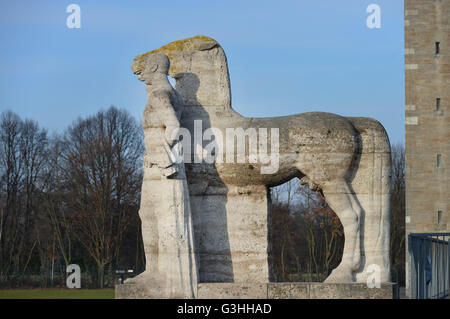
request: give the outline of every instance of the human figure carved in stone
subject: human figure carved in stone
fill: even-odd
[[[145,163],[149,168],[154,166],[158,167],[163,175],[167,177],[171,177],[177,174],[180,170],[176,160],[180,150],[176,138],[175,140],[176,133],[180,126],[179,118],[181,117],[183,105],[181,99],[171,85],[167,78],[167,74],[169,67],[169,59],[164,54],[155,54],[146,58],[146,63],[143,71],[139,74],[138,79],[146,83],[146,90],[148,93],[148,103],[144,111],[143,129],[147,132],[145,142],[148,151],[146,152]]]
[[[141,205],[139,213],[142,224],[142,231],[146,260],[146,271],[125,283],[133,283],[147,291],[142,294],[162,298],[193,298],[196,292],[197,278],[197,270],[193,244],[193,236],[189,196],[185,172],[184,163],[179,161],[181,150],[179,142],[175,136],[180,126],[179,119],[181,115],[183,106],[180,98],[172,87],[167,77],[170,62],[167,56],[163,54],[150,54],[143,59],[138,79],[145,82],[148,95],[148,101],[144,111],[143,125],[145,137],[144,177],[142,189]]]

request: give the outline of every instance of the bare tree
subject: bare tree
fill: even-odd
[[[17,216],[19,212],[19,201],[20,183],[22,176],[22,170],[20,158],[20,152],[19,148],[21,135],[21,119],[11,111],[2,113],[0,127],[0,149],[1,181],[2,193],[4,197],[4,207],[2,210],[2,219],[0,223],[1,227],[0,231],[1,271],[3,275],[7,276],[12,265],[12,260],[17,239],[17,235],[18,223]]]
[[[398,143],[391,146],[392,165],[391,178],[391,199],[390,203],[391,209],[391,227],[390,258],[393,271],[393,275],[398,277],[397,274],[404,274],[405,268],[405,204],[405,171],[406,167],[405,162],[405,149],[403,144]],[[403,281],[403,278],[394,278],[398,281]]]
[[[20,256],[22,251],[26,252],[26,261],[22,271],[25,271],[28,265],[37,243],[36,233],[34,231],[36,218],[39,213],[40,202],[39,201],[41,174],[45,165],[45,160],[47,152],[47,133],[45,129],[40,129],[36,121],[29,120],[24,120],[21,125],[20,155],[21,155],[20,161],[23,163],[23,194],[22,198],[23,206],[23,234],[19,246],[19,252],[18,256]]]
[[[11,111],[3,112],[0,119],[0,279],[4,285],[18,285],[28,270],[33,271],[40,266],[41,285],[46,286],[50,268],[64,272],[64,268],[74,260],[87,267],[94,262],[98,269],[98,286],[103,287],[104,266],[120,265],[127,266],[136,262],[136,270],[145,263],[141,237],[138,229],[140,225],[138,214],[142,177],[143,137],[140,126],[127,112],[112,107],[108,110],[87,118],[77,120],[66,132],[64,137],[55,136],[50,141],[45,130],[41,129],[35,121],[23,120]]]
[[[64,181],[68,188],[67,205],[72,213],[74,232],[78,240],[87,250],[97,265],[98,273],[98,286],[103,287],[103,279],[105,266],[118,261],[123,236],[133,220],[136,220],[139,204],[141,181],[141,168],[143,149],[141,128],[131,116],[125,111],[112,107],[105,112],[100,112],[94,116],[77,120],[68,130],[64,140],[64,150],[63,154],[64,162]]]
[[[277,278],[286,281],[293,280],[302,280],[306,274],[309,281],[322,280],[339,264],[344,242],[343,229],[338,217],[327,204],[322,193],[311,189],[307,186],[301,185],[298,179],[292,179],[286,183],[271,189],[273,205],[272,212],[272,229],[273,269]]]
[[[65,267],[70,264],[72,259],[73,237],[70,217],[68,216],[69,212],[65,209],[64,200],[67,188],[62,175],[62,161],[63,141],[59,136],[54,135],[51,141],[51,145],[48,151],[46,168],[43,180],[42,191],[42,206],[51,227],[52,233],[52,240],[57,248],[63,258]],[[50,242],[48,236],[42,235],[47,238],[46,243]],[[42,248],[45,251],[47,245],[44,244]]]
[[[3,205],[0,224],[0,236],[1,272],[8,277],[11,271],[18,274],[20,270],[25,271],[30,261],[37,243],[33,232],[35,216],[38,212],[38,200],[40,175],[44,162],[46,149],[47,135],[46,131],[39,128],[36,122],[29,120],[22,121],[19,116],[10,111],[2,113],[0,124],[0,189]]]

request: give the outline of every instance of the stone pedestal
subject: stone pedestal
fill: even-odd
[[[191,198],[191,205],[195,234],[195,246],[199,271],[199,282],[253,282],[269,282],[268,241],[268,202],[266,186],[239,187],[235,186],[229,186],[221,192],[212,188],[202,192],[200,197],[192,186],[190,190]]]
[[[146,270],[137,276],[126,280],[124,284],[135,284],[132,294],[140,296],[151,296],[161,298],[195,298],[196,294],[197,274],[197,267],[194,253],[193,230],[188,189],[182,166],[176,178],[168,178],[162,177],[159,167],[144,167],[144,176],[139,214],[142,224],[142,232],[146,261]]]
[[[311,283],[304,282],[300,283],[202,283],[197,285],[197,298],[200,299],[398,299],[398,285],[394,283],[382,283],[380,288],[368,288],[366,284],[358,283]],[[153,298],[145,294],[145,289],[136,285],[127,284],[116,285],[115,299],[134,299]]]
[[[159,297],[150,295],[144,286],[139,284],[120,284],[115,286],[115,299],[159,299],[157,298]]]
[[[238,187],[229,186],[228,199],[226,206],[228,218],[228,228],[232,265],[233,265],[234,283],[263,283],[269,281],[268,241],[268,217],[270,216],[268,204],[267,191],[266,186]]]
[[[398,299],[397,288],[397,284],[391,283],[383,283],[380,288],[368,288],[366,284],[356,283],[311,283],[303,282],[301,283],[281,283],[249,284],[227,283],[215,284],[207,283],[198,285],[198,299]]]

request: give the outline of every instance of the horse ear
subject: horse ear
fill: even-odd
[[[216,46],[217,44],[217,42],[213,41],[209,41],[207,42],[201,42],[199,45],[199,46],[198,50],[200,51],[209,50]]]

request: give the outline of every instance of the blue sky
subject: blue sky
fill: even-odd
[[[347,116],[362,116],[376,118],[385,126],[392,142],[404,142],[403,1],[382,0],[252,1],[179,1],[57,0],[0,0],[0,112],[10,108],[23,117],[33,118],[51,131],[61,131],[79,116],[86,116],[113,105],[129,110],[136,118],[141,119],[146,100],[144,86],[131,72],[130,65],[133,57],[172,41],[200,34],[212,37],[219,41],[227,54],[231,80],[233,109],[246,116],[276,116],[312,111],[325,111]],[[66,7],[73,2],[81,7],[81,29],[68,29]],[[373,2],[381,7],[381,29],[368,29],[366,7]]]

